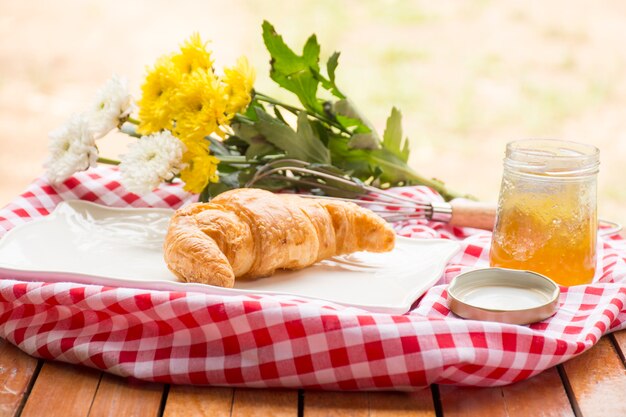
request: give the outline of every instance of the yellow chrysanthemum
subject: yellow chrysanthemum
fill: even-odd
[[[237,113],[245,109],[251,100],[251,94],[256,76],[254,68],[250,66],[246,57],[241,56],[234,67],[224,69],[225,76],[223,78],[226,88],[226,92],[228,96],[227,112],[231,118]]]
[[[210,154],[208,142],[205,140],[185,142],[187,150],[183,156],[183,162],[187,166],[180,172],[180,177],[185,183],[184,190],[194,193],[199,193],[211,182],[216,183],[220,181],[217,172],[217,167],[220,162],[218,158]]]
[[[226,112],[228,104],[223,87],[210,70],[199,69],[184,77],[172,102],[173,113],[176,120],[175,133],[184,141],[200,140],[213,133],[223,136],[220,126],[230,124]]]
[[[139,133],[146,135],[167,129],[172,129],[172,109],[170,103],[177,90],[179,84],[182,77],[180,72],[171,62],[170,57],[165,56],[160,58],[152,69],[148,73],[142,87],[142,97],[138,103],[139,107],[139,115],[140,123],[138,129]]]
[[[211,58],[211,53],[206,48],[206,43],[203,43],[198,33],[195,33],[180,46],[180,53],[173,55],[171,59],[174,64],[182,74],[189,74],[199,69],[207,71],[208,70],[212,70],[213,62]]]
[[[219,182],[217,167],[220,160],[211,154],[206,136],[214,134],[224,138],[229,131],[231,119],[249,105],[256,73],[245,57],[240,58],[234,67],[224,69],[224,76],[220,78],[214,73],[211,55],[198,34],[194,34],[180,46],[180,52],[161,57],[147,75],[142,88],[142,97],[138,104],[140,121],[138,131],[145,135],[164,130],[171,130],[185,145],[187,149],[183,156],[185,167],[180,173],[180,177],[185,183],[185,190],[200,194],[209,182]]]

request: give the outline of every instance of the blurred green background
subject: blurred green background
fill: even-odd
[[[621,182],[626,176],[626,1],[491,1],[487,0],[435,1],[296,0],[289,2],[267,0],[233,1],[63,1],[0,1],[0,203],[6,203],[42,172],[41,165],[46,156],[47,132],[57,127],[73,112],[81,112],[101,84],[115,72],[128,77],[136,94],[146,68],[161,54],[171,51],[195,30],[212,43],[218,67],[231,64],[244,53],[258,70],[257,89],[280,97],[279,91],[268,78],[268,58],[260,37],[262,19],[270,20],[291,46],[300,47],[311,32],[318,35],[324,59],[335,50],[342,51],[337,77],[339,85],[381,131],[391,106],[398,106],[404,114],[404,127],[412,146],[411,164],[419,173],[444,180],[450,187],[493,202],[497,198],[505,144],[511,140],[533,137],[566,139],[593,144],[601,149],[599,199],[601,216],[626,223],[626,189]],[[101,141],[101,154],[115,156],[124,150],[126,137],[113,135]]]

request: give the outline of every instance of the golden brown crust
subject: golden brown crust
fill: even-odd
[[[376,252],[391,251],[395,242],[395,234],[389,225],[374,213],[355,204],[332,200],[302,198],[294,195],[278,195],[260,189],[235,189],[221,194],[208,203],[196,203],[178,210],[171,220],[164,246],[165,259],[168,266],[181,280],[197,282],[227,287],[233,287],[235,278],[253,278],[271,275],[276,269],[300,269],[331,256],[365,250]]]
[[[281,195],[280,197],[284,199],[294,199],[296,204],[298,204],[301,211],[308,219],[316,230],[316,234],[318,241],[318,246],[316,262],[333,256],[337,255],[336,248],[336,239],[335,230],[329,212],[316,200],[303,198],[293,195]]]
[[[235,275],[232,267],[224,253],[214,240],[205,234],[200,227],[195,216],[211,206],[207,204],[194,204],[176,212],[170,222],[164,245],[164,257],[169,269],[182,281],[197,282],[230,288],[234,286]]]
[[[315,229],[311,223],[302,212],[294,200],[284,200],[272,193],[258,189],[234,189],[221,194],[213,199],[214,203],[220,204],[235,213],[248,224],[253,235],[254,247],[253,265],[242,277],[257,277],[271,275],[277,268],[297,269],[310,265],[315,262],[318,249],[318,241]]]
[[[217,204],[212,204],[206,209],[196,214],[195,217],[198,226],[205,235],[214,240],[217,245],[226,257],[233,270],[235,276],[240,276],[251,268],[253,259],[249,254],[254,250],[254,243],[252,234],[249,225],[233,212],[229,211],[224,207]]]
[[[369,210],[361,207],[353,203],[341,201],[319,199],[319,204],[323,206],[328,212],[331,217],[336,237],[336,241],[337,245],[335,255],[351,253],[358,251],[381,252],[386,252],[392,250],[395,244],[395,234],[387,222]]]

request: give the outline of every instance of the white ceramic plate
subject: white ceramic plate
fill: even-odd
[[[361,252],[329,259],[299,271],[281,271],[271,277],[248,281],[237,281],[234,289],[178,282],[165,265],[162,254],[162,243],[172,210],[162,209],[111,208],[83,201],[61,202],[52,214],[14,228],[0,240],[0,277],[20,279],[70,282],[161,290],[189,291],[222,294],[285,294],[326,300],[378,312],[401,313],[407,312],[413,302],[439,279],[447,262],[460,249],[457,242],[446,240],[398,238],[393,252],[380,254]]]

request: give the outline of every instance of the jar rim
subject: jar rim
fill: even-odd
[[[594,175],[598,172],[599,162],[599,149],[592,145],[570,141],[554,139],[523,139],[507,143],[504,166],[521,174],[566,178]]]

